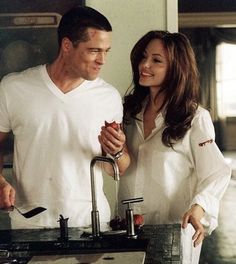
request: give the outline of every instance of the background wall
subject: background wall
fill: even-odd
[[[178,27],[177,16],[178,18],[177,9],[177,0],[148,0],[148,4],[141,0],[134,0],[130,1],[124,0],[101,0],[97,1],[93,0],[86,0],[86,5],[95,8],[106,16],[113,26],[112,41],[112,49],[108,56],[107,61],[102,72],[102,77],[107,81],[114,85],[120,92],[123,95],[131,83],[131,72],[129,59],[130,51],[138,39],[147,32],[154,29],[167,29],[170,31],[177,31]]]

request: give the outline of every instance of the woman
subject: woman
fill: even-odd
[[[214,140],[215,136],[212,122],[208,111],[199,105],[199,78],[194,53],[187,38],[182,33],[171,33],[164,31],[150,31],[136,43],[131,53],[131,60],[133,75],[133,89],[124,99],[124,121],[128,147],[131,157],[131,165],[127,171],[125,176],[120,179],[119,200],[142,196],[145,202],[135,204],[134,209],[136,214],[144,214],[146,224],[155,224],[182,223],[183,264],[198,263],[201,246],[206,230],[210,233],[216,228],[220,200],[229,182],[231,173],[229,168],[225,161]]]

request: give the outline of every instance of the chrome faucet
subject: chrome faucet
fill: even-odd
[[[92,236],[95,237],[99,237],[100,235],[100,227],[99,212],[97,208],[96,189],[95,184],[94,171],[94,167],[97,161],[106,162],[111,164],[113,168],[114,174],[114,179],[115,181],[119,181],[119,169],[116,163],[112,158],[101,156],[95,156],[91,161],[90,165],[91,185],[92,205],[91,217],[92,227]]]

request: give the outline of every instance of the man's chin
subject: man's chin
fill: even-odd
[[[93,75],[95,76],[88,76],[86,79],[86,80],[91,81],[92,81],[98,78],[98,75]]]

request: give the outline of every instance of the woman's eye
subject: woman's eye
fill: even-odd
[[[142,56],[141,61],[141,62],[145,62],[147,59],[147,57],[146,56]]]
[[[157,59],[153,59],[153,62],[156,63],[161,63],[161,60]]]
[[[147,57],[146,54],[142,54],[142,59],[143,59]]]

